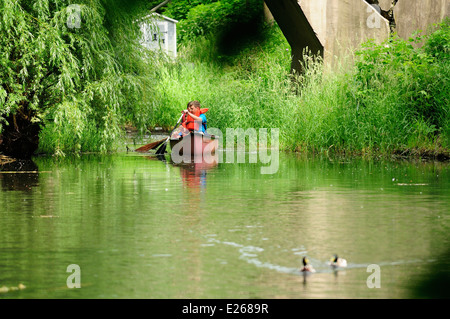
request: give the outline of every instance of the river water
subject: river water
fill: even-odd
[[[147,154],[121,152],[113,155],[87,155],[58,159],[51,157],[37,157],[18,172],[3,165],[0,178],[0,298],[288,298],[431,298],[448,296],[449,247],[450,177],[448,163],[425,161],[373,160],[338,158],[318,158],[281,153],[276,174],[261,174],[261,163],[207,163],[174,164],[167,155],[165,162]],[[348,260],[348,268],[332,270],[327,263],[334,253]],[[303,256],[308,257],[317,272],[305,277],[299,271]]]

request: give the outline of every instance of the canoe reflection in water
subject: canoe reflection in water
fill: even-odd
[[[189,162],[186,159],[180,163],[174,162],[171,157],[168,162],[166,156],[162,155],[154,156],[149,156],[146,158],[153,160],[159,160],[163,162],[171,164],[175,167],[179,167],[180,171],[180,175],[184,186],[188,188],[200,190],[206,188],[206,176],[208,171],[218,166],[219,160],[218,153],[201,156],[201,161],[192,157]]]
[[[171,164],[180,168],[180,172],[184,185],[189,188],[196,189],[204,189],[206,186],[206,175],[208,170],[218,166],[218,156],[216,151],[218,148],[219,137],[215,135],[207,134],[196,132],[191,132],[183,136],[171,136],[170,140],[171,152]]]
[[[218,156],[215,154],[210,154],[202,157],[202,161],[196,161],[193,159],[189,162],[184,161],[180,163],[175,163],[171,161],[173,165],[180,168],[180,173],[184,186],[194,189],[204,189],[206,186],[206,176],[208,171],[218,166]]]

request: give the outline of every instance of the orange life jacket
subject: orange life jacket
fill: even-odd
[[[187,129],[190,131],[198,131],[199,129],[199,121],[195,121],[190,115],[186,114],[183,115],[182,125]],[[195,113],[192,113],[196,116],[200,116],[202,114],[206,113],[208,110],[208,108],[204,108],[200,109],[197,109]],[[204,124],[202,125],[205,125],[205,131],[206,129],[206,125]]]

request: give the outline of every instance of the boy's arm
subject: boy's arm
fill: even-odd
[[[202,118],[197,116],[196,116],[188,111],[187,110],[187,114],[188,114],[196,121],[202,121]]]

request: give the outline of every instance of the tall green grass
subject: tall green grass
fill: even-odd
[[[209,108],[207,115],[209,128],[217,128],[224,132],[229,128],[280,128],[280,149],[305,152],[389,155],[394,153],[407,154],[448,154],[450,146],[449,86],[450,74],[450,26],[447,18],[429,36],[407,40],[392,38],[379,46],[370,40],[351,56],[343,57],[331,67],[305,56],[304,74],[294,79],[290,73],[291,54],[289,45],[277,26],[266,26],[227,51],[223,49],[231,44],[212,34],[196,37],[183,42],[176,60],[149,55],[144,59],[138,54],[133,60],[133,68],[139,71],[139,81],[129,81],[123,77],[120,88],[125,91],[119,105],[105,103],[101,104],[114,108],[111,112],[106,108],[95,118],[81,99],[59,104],[54,113],[54,124],[48,124],[41,134],[40,151],[51,153],[65,153],[89,151],[108,151],[116,149],[124,134],[118,128],[126,124],[136,126],[142,134],[158,126],[171,130],[188,101],[199,100],[204,108]],[[421,40],[426,44],[417,49],[413,42]]]
[[[289,73],[290,49],[277,27],[264,29],[264,41],[254,43],[234,56],[220,56],[214,38],[200,37],[180,49],[180,58],[175,62],[158,65],[156,92],[158,97],[154,105],[151,126],[160,125],[169,128],[175,123],[179,113],[190,100],[196,99],[211,110],[207,113],[209,125],[225,132],[226,128],[280,128],[280,148],[294,151],[375,154],[405,153],[410,154],[429,154],[448,153],[450,139],[448,106],[450,93],[449,80],[449,19],[438,25],[437,31],[425,39],[425,46],[417,49],[412,43],[423,39],[414,38],[407,41],[395,37],[379,45],[369,41],[351,57],[344,57],[331,69],[320,61],[305,58],[305,74],[293,80]]]
[[[187,102],[191,100],[199,100],[204,108],[209,108],[207,115],[209,127],[217,128],[225,132],[226,128],[279,128],[284,127],[290,113],[285,111],[288,106],[287,101],[296,99],[289,75],[290,55],[290,48],[278,30],[265,30],[269,33],[267,41],[255,43],[244,52],[237,56],[220,56],[213,38],[200,38],[195,42],[184,46],[181,50],[179,59],[175,62],[161,64],[158,68],[158,84],[156,88],[159,97],[156,103],[152,126],[159,125],[168,128],[174,125],[178,117],[179,112],[186,107]],[[274,42],[279,44],[274,47]]]

